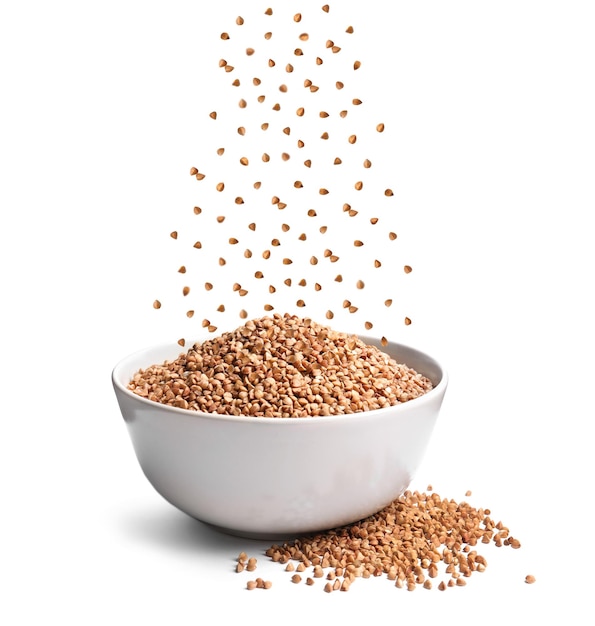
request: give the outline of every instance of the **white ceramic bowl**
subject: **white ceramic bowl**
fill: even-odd
[[[169,502],[192,517],[232,534],[256,538],[279,539],[336,527],[359,520],[378,511],[400,495],[409,485],[425,453],[447,388],[447,374],[441,365],[429,355],[401,344],[389,343],[382,350],[430,379],[435,387],[422,396],[393,407],[353,414],[302,418],[271,418],[241,417],[201,413],[160,404],[140,397],[126,388],[137,369],[177,358],[181,350],[177,344],[149,348],[128,356],[118,363],[112,373],[114,390],[140,466],[153,487]],[[366,343],[379,345],[376,339],[361,337]]]

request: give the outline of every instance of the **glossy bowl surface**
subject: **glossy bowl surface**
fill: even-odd
[[[380,349],[432,380],[434,388],[419,398],[393,407],[346,415],[303,418],[271,418],[241,417],[202,413],[164,405],[139,397],[126,388],[135,371],[179,356],[180,348],[177,344],[152,347],[127,356],[116,365],[112,373],[113,387],[141,469],[156,491],[170,503],[191,516],[231,534],[257,538],[279,539],[336,527],[359,520],[378,511],[400,495],[409,485],[422,460],[437,420],[448,382],[444,368],[428,354],[402,344],[390,343]],[[361,337],[366,343],[379,345],[378,340]]]

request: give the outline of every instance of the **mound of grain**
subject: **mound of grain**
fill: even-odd
[[[406,365],[400,364],[375,346],[367,345],[356,336],[332,330],[309,319],[287,314],[251,320],[235,330],[196,344],[176,359],[141,370],[134,375],[128,387],[135,393],[152,401],[190,410],[238,416],[273,417],[301,417],[346,414],[388,407],[416,398],[433,388],[430,381]]]
[[[381,511],[362,520],[339,528],[299,538],[293,541],[271,545],[264,554],[271,560],[285,565],[285,572],[301,572],[310,586],[317,579],[323,580],[324,592],[347,591],[355,580],[380,577],[393,581],[396,587],[412,591],[417,588],[444,590],[448,588],[465,586],[473,573],[484,572],[487,566],[487,559],[477,550],[491,543],[499,547],[521,548],[521,543],[501,521],[495,522],[488,508],[476,508],[467,502],[444,498],[438,494],[408,490]],[[242,552],[238,558],[237,572],[256,570],[257,559]],[[535,576],[528,574],[523,581],[529,584],[535,583]],[[248,590],[265,585],[248,582]],[[295,583],[301,582],[302,577],[294,575],[290,580]]]

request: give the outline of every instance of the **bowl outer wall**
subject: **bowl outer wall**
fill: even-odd
[[[122,360],[114,369],[112,377],[115,392],[140,466],[153,487],[169,502],[192,517],[237,534],[273,537],[306,533],[347,524],[372,514],[390,503],[408,487],[425,453],[446,391],[447,374],[438,362],[422,352],[401,344],[390,343],[382,350],[433,380],[434,389],[415,400],[389,408],[347,415],[306,418],[261,418],[212,415],[178,409],[143,399],[126,389],[127,382],[139,368],[177,358],[180,349],[171,345],[161,346],[138,352]],[[377,340],[362,338],[365,342],[377,344]]]

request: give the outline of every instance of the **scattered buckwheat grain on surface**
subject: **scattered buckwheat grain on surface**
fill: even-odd
[[[495,522],[490,509],[480,508],[432,493],[407,490],[403,494],[377,513],[352,524],[312,534],[281,543],[273,543],[264,553],[270,561],[283,564],[286,572],[304,572],[311,567],[311,575],[305,580],[308,586],[314,585],[314,578],[326,578],[323,592],[346,591],[357,581],[376,578],[385,578],[395,582],[394,588],[412,591],[418,589],[443,591],[457,587],[466,587],[473,575],[487,571],[487,558],[480,553],[488,549],[488,544],[496,544],[499,537],[510,537],[510,530],[500,522]],[[290,581],[297,584],[303,580],[298,573],[291,575]],[[535,576],[529,574],[524,579],[527,584],[535,583]]]

